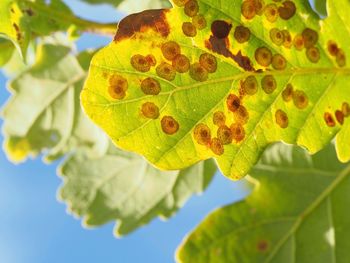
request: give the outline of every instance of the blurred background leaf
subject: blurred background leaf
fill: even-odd
[[[206,189],[216,170],[216,166],[211,160],[201,163],[182,171],[175,171],[163,172],[153,167],[140,157],[134,154],[124,152],[110,145],[109,150],[100,158],[89,158],[83,152],[72,155],[59,170],[64,182],[58,197],[66,203],[70,212],[79,217],[84,217],[84,225],[91,226],[98,226],[113,220],[118,220],[115,229],[115,235],[124,235],[147,223],[156,217],[168,218],[178,211],[192,195],[201,193]]]
[[[337,160],[333,144],[312,157],[302,149],[281,144],[277,144],[267,150],[259,164],[252,171],[249,179],[255,186],[255,191],[245,200],[219,209],[208,216],[189,236],[179,250],[177,256],[179,262],[248,262],[252,263],[271,262],[326,262],[348,262],[350,247],[350,213],[348,208],[350,203],[350,164],[342,164]]]

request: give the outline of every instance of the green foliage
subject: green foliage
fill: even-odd
[[[254,184],[256,190],[245,200],[219,209],[208,216],[189,236],[179,250],[177,256],[179,262],[203,263],[208,262],[237,262],[241,263],[284,262],[349,262],[349,256],[350,214],[348,208],[350,197],[350,165],[341,164],[337,161],[333,145],[312,157],[305,151],[295,147],[279,144],[268,149],[261,161],[257,164],[251,172],[248,180]]]
[[[69,207],[69,211],[80,217],[84,217],[84,225],[91,226],[98,226],[113,220],[118,220],[115,231],[116,236],[125,235],[148,222],[155,217],[169,218],[195,193],[199,194],[205,190],[212,178],[216,169],[212,161],[203,162],[192,167],[181,171],[162,172],[151,166],[143,159],[134,154],[123,152],[111,145],[106,153],[102,156],[94,159],[86,157],[84,153],[78,153],[69,158],[61,168],[60,172],[64,181],[64,185],[60,191],[60,197]]]
[[[347,84],[349,80],[350,70],[346,62],[350,52],[349,29],[346,11],[350,6],[347,0],[329,1],[329,17],[322,21],[314,12],[307,1],[294,1],[295,5],[281,12],[274,3],[265,9],[264,15],[251,16],[246,4],[253,5],[254,1],[235,1],[235,9],[230,4],[212,0],[198,1],[198,12],[206,22],[192,35],[190,21],[199,26],[191,17],[188,7],[175,7],[166,12],[150,11],[128,17],[121,22],[116,36],[113,42],[94,56],[90,68],[90,73],[81,96],[84,109],[91,119],[103,129],[117,145],[126,150],[137,152],[161,169],[182,169],[201,160],[215,158],[222,173],[233,179],[238,179],[245,175],[258,160],[265,148],[271,143],[281,141],[302,146],[314,153],[322,149],[341,131],[347,131],[350,125],[349,116],[350,95]],[[340,161],[350,160],[350,150],[343,146],[349,143],[346,137],[341,135],[336,138]],[[226,119],[225,133],[220,135],[218,126],[213,123],[214,114],[222,111]],[[184,69],[185,73],[176,73],[176,58],[180,53],[193,65]],[[145,91],[141,84],[148,78],[159,85],[156,92]],[[271,9],[281,13],[281,17],[271,17]],[[147,62],[148,55],[154,56],[154,62]]]

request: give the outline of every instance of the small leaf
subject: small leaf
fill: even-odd
[[[0,38],[0,67],[1,67],[7,63],[11,58],[14,50],[14,46],[13,45],[9,40],[3,39]]]
[[[60,199],[67,203],[70,212],[84,219],[84,224],[88,226],[98,226],[113,220],[118,220],[115,231],[118,236],[128,234],[158,216],[167,218],[173,215],[187,200],[193,194],[203,192],[211,180],[215,172],[215,166],[212,161],[203,162],[182,171],[162,172],[149,165],[145,160],[133,154],[120,151],[111,145],[109,150],[103,157],[92,159],[87,157],[82,153],[73,154],[60,169],[64,184],[60,191]]]
[[[177,262],[203,263],[208,262],[248,262],[252,263],[283,262],[347,262],[350,257],[349,229],[350,215],[348,211],[350,196],[350,164],[342,164],[337,161],[333,145],[312,157],[306,152],[298,148],[280,144],[272,147],[265,153],[261,161],[252,171],[249,179],[255,186],[253,193],[243,201],[219,209],[208,216],[186,239],[179,249],[177,255]]]
[[[19,76],[10,82],[8,86],[12,96],[3,110],[2,116],[4,120],[3,132],[5,139],[5,150],[11,160],[15,162],[23,161],[30,156],[35,156],[41,153],[46,153],[46,160],[51,161],[56,160],[77,147],[98,148],[101,144],[96,142],[102,134],[98,128],[87,119],[80,109],[79,95],[86,76],[86,71],[92,55],[91,53],[83,52],[76,57],[70,53],[70,48],[58,45],[45,44],[38,47],[37,59],[34,65]]]
[[[322,21],[314,12],[307,1],[231,1],[195,0],[187,1],[175,0],[175,7],[169,10],[150,10],[127,17],[119,25],[118,31],[113,42],[95,55],[91,64],[88,78],[81,96],[83,106],[86,112],[113,140],[119,147],[142,154],[152,163],[162,169],[182,169],[201,160],[215,158],[223,174],[233,179],[239,179],[247,173],[270,143],[281,141],[302,146],[315,153],[323,148],[342,130],[347,130],[350,125],[350,113],[342,110],[350,105],[349,79],[350,71],[347,60],[350,55],[350,29],[347,11],[350,7],[348,0],[328,1],[329,17]],[[343,150],[348,141],[349,133],[337,139],[337,147]],[[343,151],[342,160],[350,160],[350,151]],[[221,121],[215,117],[221,115]]]

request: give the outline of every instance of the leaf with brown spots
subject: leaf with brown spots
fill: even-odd
[[[247,174],[269,144],[280,141],[305,147],[312,153],[319,151],[336,136],[339,157],[343,162],[350,159],[349,133],[350,119],[342,112],[344,103],[350,104],[349,82],[350,78],[349,56],[350,52],[350,24],[346,10],[350,9],[350,3],[346,0],[328,1],[329,17],[322,20],[312,10],[308,1],[296,0],[269,1],[241,0],[228,2],[212,0],[176,0],[172,9],[146,11],[127,17],[120,24],[114,41],[95,55],[90,66],[90,73],[81,96],[85,111],[113,140],[121,148],[141,154],[157,167],[164,169],[182,169],[202,160],[215,158],[223,174],[233,179],[238,179]],[[127,82],[127,90],[120,90],[122,96],[115,98],[109,94],[109,78],[123,77]],[[140,113],[146,102],[156,106],[159,111],[149,119]],[[225,137],[219,130],[221,126],[225,126]],[[153,86],[145,90],[146,82]],[[222,112],[224,117],[219,117],[218,112]],[[335,123],[328,125],[331,118]]]
[[[178,263],[240,263],[244,262],[255,263],[288,263],[299,262],[312,263],[349,262],[350,244],[349,240],[350,230],[349,225],[350,215],[348,211],[350,187],[350,164],[341,164],[336,157],[334,146],[330,145],[314,156],[310,156],[306,151],[296,147],[281,144],[269,148],[247,178],[254,188],[251,194],[243,200],[219,209],[212,213],[189,234],[178,249],[176,257]]]

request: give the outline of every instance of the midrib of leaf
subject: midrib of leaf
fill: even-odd
[[[270,262],[282,246],[293,234],[293,237],[296,231],[297,231],[304,221],[326,198],[329,198],[329,195],[347,178],[350,174],[350,165],[349,165],[344,169],[343,169],[334,181],[320,194],[316,200],[307,207],[304,212],[301,213],[296,219],[296,221],[292,227],[289,232],[285,233],[287,234],[281,238],[267,258],[264,262],[265,263],[266,263]]]

